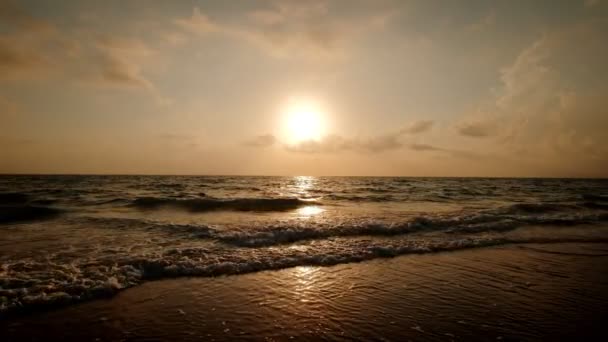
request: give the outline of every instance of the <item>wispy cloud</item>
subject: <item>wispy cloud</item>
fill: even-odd
[[[0,6],[0,20],[4,22],[5,26],[0,34],[0,79],[11,79],[34,78],[49,70],[52,64],[49,57],[49,51],[53,51],[54,45],[61,45],[61,40],[55,27],[47,21],[36,18],[23,11],[11,1],[1,1]]]
[[[278,1],[269,2],[267,6],[242,13],[242,20],[237,23],[225,21],[220,19],[211,17],[196,7],[189,18],[180,18],[175,20],[176,25],[186,31],[197,35],[220,34],[258,46],[272,55],[280,57],[291,56],[324,57],[330,57],[339,53],[343,44],[372,31],[382,29],[390,18],[394,15],[394,11],[386,10],[363,17],[333,16],[327,1]]]
[[[151,49],[140,40],[119,38],[105,36],[98,39],[95,45],[97,56],[96,64],[94,65],[97,69],[98,73],[96,80],[99,84],[114,86],[139,87],[147,89],[154,89],[152,83],[143,76],[140,65],[141,61],[153,53]]]

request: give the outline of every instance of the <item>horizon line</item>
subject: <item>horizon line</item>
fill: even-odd
[[[565,179],[598,180],[608,180],[608,176],[604,177],[576,176],[568,176],[564,177],[556,176],[408,176],[404,175],[400,176],[380,175],[297,175],[275,174],[202,174],[189,174],[135,173],[6,173],[0,172],[0,176],[138,176],[161,177],[167,177],[171,176],[176,177],[316,177],[320,177],[366,178],[458,178],[481,179]]]

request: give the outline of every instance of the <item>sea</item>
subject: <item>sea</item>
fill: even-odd
[[[608,180],[568,179],[354,177],[190,176],[1,175],[0,180],[0,315],[5,316],[38,309],[66,305],[108,296],[151,280],[181,277],[211,277],[303,266],[328,266],[410,254],[421,254],[515,244],[608,243]]]

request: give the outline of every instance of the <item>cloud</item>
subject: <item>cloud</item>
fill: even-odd
[[[38,142],[37,140],[28,138],[21,137],[17,137],[5,135],[0,135],[0,143],[4,146],[9,146],[13,147],[17,146],[21,146],[37,144]]]
[[[465,136],[476,138],[483,138],[493,136],[496,134],[496,128],[494,123],[487,120],[485,121],[481,121],[469,122],[460,124],[457,129],[459,134]]]
[[[36,69],[42,68],[48,65],[46,59],[37,51],[28,48],[15,43],[14,39],[4,37],[0,37],[0,70],[1,78],[13,78],[33,72]]]
[[[306,153],[334,153],[346,151],[361,153],[379,153],[404,148],[403,136],[421,134],[430,130],[435,122],[428,120],[420,120],[412,123],[397,131],[384,133],[379,135],[367,137],[345,137],[338,135],[329,135],[318,141],[313,140],[305,141],[295,144],[286,144],[285,146],[288,151]]]
[[[444,148],[426,144],[413,143],[407,146],[412,150],[419,152],[438,152],[442,153],[458,158],[470,159],[475,160],[488,159],[488,157],[482,154],[476,153],[469,151],[457,149]]]
[[[409,145],[409,148],[416,151],[444,151],[446,150],[435,146],[424,144],[420,144],[414,143]]]
[[[423,120],[412,123],[408,126],[403,128],[401,131],[402,133],[411,134],[417,134],[429,131],[433,126],[434,124],[435,123],[431,120]]]
[[[496,13],[495,11],[491,11],[485,15],[478,21],[468,26],[468,30],[475,32],[482,32],[489,29],[492,26],[496,24]]]
[[[487,139],[483,147],[484,152],[526,162],[531,172],[540,172],[544,174],[561,175],[605,176],[608,163],[608,143],[605,138],[605,133],[608,129],[608,115],[606,115],[608,86],[596,80],[608,78],[608,70],[604,61],[608,59],[608,48],[603,42],[608,25],[604,20],[591,20],[547,31],[517,55],[513,62],[500,70],[501,87],[496,90],[494,98],[479,106],[478,112],[463,119],[456,126],[457,132],[462,136]]]
[[[103,35],[89,30],[76,27],[61,28],[50,22],[34,17],[11,2],[0,1],[0,18],[7,24],[0,33],[0,80],[45,79],[57,79],[78,84],[145,89],[153,93],[160,102],[166,102],[153,85],[144,75],[143,67],[155,51],[138,39],[115,35]]]
[[[51,68],[52,63],[48,54],[63,44],[54,26],[47,22],[29,15],[9,1],[0,1],[0,20],[5,24],[0,34],[0,79],[7,80],[39,77],[43,73]]]
[[[103,85],[133,87],[141,87],[150,90],[154,88],[151,82],[145,78],[142,74],[140,63],[143,59],[152,54],[152,50],[145,44],[139,40],[104,36],[98,39],[95,45],[97,56],[97,60],[94,66],[97,70],[97,75],[95,81],[99,84]]]
[[[193,135],[182,134],[176,133],[163,133],[158,136],[160,139],[170,141],[186,141],[191,140],[197,138]]]
[[[587,7],[592,7],[600,3],[600,1],[598,0],[585,0],[584,2],[584,6]]]
[[[334,15],[328,1],[285,1],[267,2],[267,6],[249,11],[241,14],[242,20],[234,22],[213,18],[202,12],[197,6],[193,10],[192,15],[188,18],[179,18],[173,22],[184,31],[199,35],[219,34],[254,45],[276,57],[294,56],[317,57],[329,57],[338,55],[344,44],[365,34],[383,28],[388,20],[394,15],[394,11],[385,10],[370,14],[364,10],[365,16]]]
[[[190,18],[183,18],[175,20],[175,23],[180,27],[187,31],[194,33],[201,34],[205,34],[213,32],[220,32],[226,30],[219,26],[210,19],[209,17],[202,13],[198,7],[194,7],[192,15]]]
[[[50,30],[53,30],[52,25],[45,21],[32,16],[14,4],[15,2],[8,0],[4,0],[0,2],[0,19],[14,27],[18,27],[23,30],[33,32],[42,32]]]
[[[4,97],[0,96],[0,119],[9,118],[11,118],[16,117],[19,111],[19,106],[14,102]]]
[[[250,140],[244,142],[244,146],[263,148],[272,146],[275,144],[276,140],[275,136],[271,134],[263,134],[265,135],[260,135]]]
[[[403,148],[403,144],[399,139],[400,133],[388,134],[364,138],[357,137],[353,138],[347,138],[337,135],[329,135],[319,140],[310,140],[304,141],[294,144],[284,144],[285,149],[291,152],[315,154],[322,153],[335,153],[347,151],[361,153],[378,153]]]

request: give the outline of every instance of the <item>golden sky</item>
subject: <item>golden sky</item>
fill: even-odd
[[[0,173],[229,174],[290,175],[471,176],[608,177],[608,0],[533,1],[327,0],[141,1],[0,1]]]

